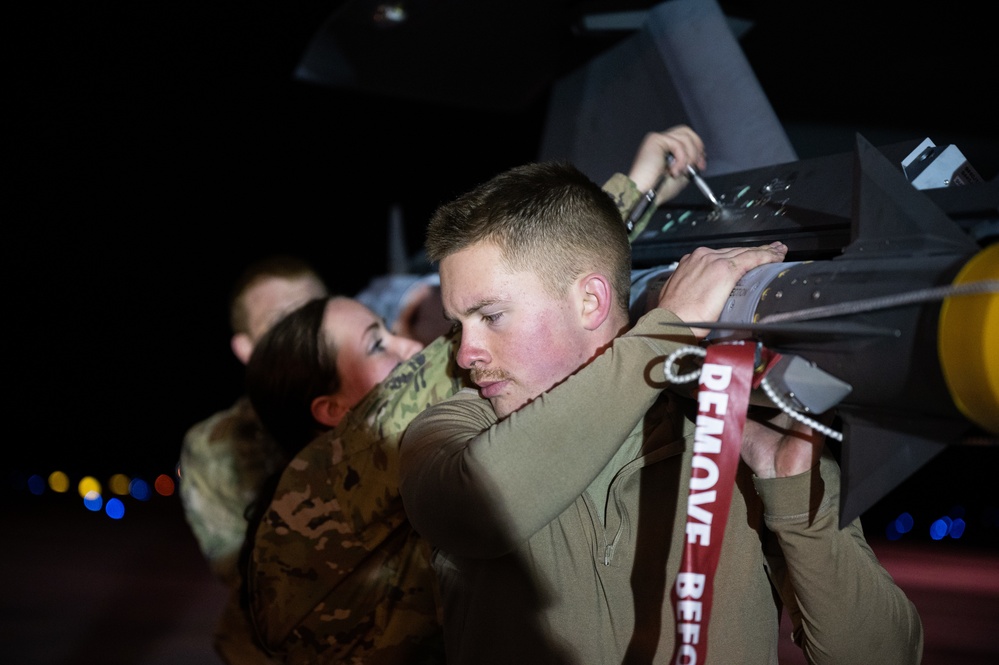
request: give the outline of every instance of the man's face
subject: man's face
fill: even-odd
[[[288,313],[312,299],[326,296],[326,289],[320,281],[311,276],[297,278],[269,277],[259,281],[244,294],[244,303],[248,316],[249,338],[254,344],[279,320]]]
[[[551,388],[583,365],[594,352],[584,341],[579,309],[571,289],[563,298],[552,298],[533,271],[511,272],[502,261],[500,251],[493,243],[479,243],[449,256],[440,262],[442,294],[446,315],[461,325],[461,340],[457,360],[462,367],[470,370],[471,378],[480,388],[481,395],[489,399],[498,417],[503,418]]]

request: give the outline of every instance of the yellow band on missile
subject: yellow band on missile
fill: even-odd
[[[984,293],[947,298],[941,308],[938,336],[938,353],[946,384],[955,404],[963,414],[989,432],[999,433],[999,293]],[[993,244],[973,256],[960,271],[952,284],[957,285],[986,280],[999,280],[999,245]]]

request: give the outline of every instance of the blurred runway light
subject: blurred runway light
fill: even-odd
[[[912,517],[909,513],[905,512],[893,520],[889,520],[885,528],[885,535],[888,540],[895,541],[900,539],[903,535],[911,530],[914,521]]]
[[[100,511],[103,504],[103,500],[101,496],[98,492],[91,490],[84,495],[84,504],[87,509],[93,512],[97,512]]]
[[[888,523],[885,530],[885,534],[888,539],[893,541],[898,540],[905,534],[910,532],[914,525],[915,520],[911,514],[907,512],[903,512],[897,517]]]
[[[129,494],[129,477],[124,474],[118,473],[111,476],[108,482],[109,489],[113,494],[121,496]]]
[[[85,497],[92,492],[100,495],[102,490],[101,485],[93,476],[84,476],[78,484],[78,491],[81,497],[87,498]]]
[[[129,494],[134,498],[141,501],[147,501],[150,497],[151,493],[150,488],[147,482],[140,478],[134,478],[129,484]]]
[[[68,491],[69,487],[69,478],[63,471],[53,471],[48,478],[49,486],[54,492],[61,493]]]
[[[164,474],[160,474],[155,481],[155,488],[158,493],[163,496],[171,496],[173,493],[175,488],[175,484],[172,478],[168,475]]]
[[[30,493],[39,496],[44,493],[46,486],[46,482],[41,476],[34,474],[29,477],[27,481],[27,487]]]
[[[113,519],[121,519],[124,515],[125,511],[125,507],[122,501],[117,498],[111,498],[107,503],[105,511],[108,516]]]
[[[930,537],[934,540],[941,540],[947,537],[954,539],[960,539],[964,533],[966,525],[965,521],[960,517],[943,516],[933,522],[930,527]]]
[[[934,521],[930,526],[930,537],[934,540],[941,540],[948,534],[951,522],[950,518],[945,516]]]

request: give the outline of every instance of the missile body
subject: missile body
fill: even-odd
[[[999,445],[999,244],[981,246],[914,187],[880,153],[858,135],[851,242],[835,259],[762,266],[746,274],[736,287],[708,339],[754,338],[772,351],[803,359],[828,377],[837,401],[831,408],[843,429],[841,460],[844,476],[840,521],[843,527],[949,445],[974,442]]]

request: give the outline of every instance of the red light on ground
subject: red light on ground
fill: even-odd
[[[154,483],[154,487],[157,493],[163,496],[171,496],[174,492],[175,488],[175,484],[172,478],[165,474],[160,474],[156,479]]]

